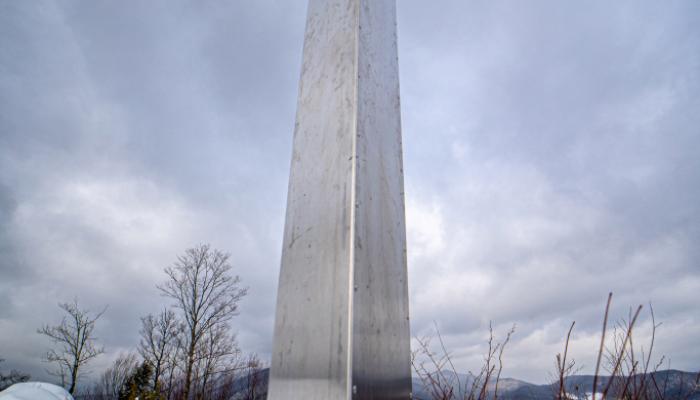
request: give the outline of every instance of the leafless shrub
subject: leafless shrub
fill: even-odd
[[[569,355],[570,345],[575,322],[571,324],[566,335],[563,352],[556,355],[555,374],[551,387],[553,400],[596,400],[618,399],[623,400],[686,400],[697,399],[700,392],[700,372],[691,378],[689,374],[670,370],[670,365],[661,373],[658,369],[664,364],[665,356],[654,362],[653,352],[658,329],[661,324],[657,323],[653,308],[649,304],[649,313],[651,321],[651,336],[647,345],[639,345],[635,340],[634,333],[643,309],[641,305],[630,310],[627,318],[622,319],[615,325],[611,335],[608,331],[612,293],[610,293],[607,300],[603,321],[602,332],[592,384],[583,377],[576,377],[577,381],[570,381],[580,369]],[[457,374],[451,353],[447,350],[437,325],[434,334],[416,338],[417,347],[412,353],[412,364],[416,375],[420,380],[428,400],[475,400],[498,399],[500,378],[503,367],[503,352],[515,328],[510,330],[502,343],[495,343],[492,326],[490,325],[488,347],[481,370],[476,376],[470,372],[466,378]],[[600,376],[601,367],[608,372],[608,376]]]
[[[484,365],[478,374],[469,373],[467,379],[462,379],[454,366],[451,354],[446,348],[439,330],[436,324],[434,335],[425,336],[416,339],[418,346],[412,353],[412,365],[416,374],[421,381],[431,400],[487,400],[491,394],[495,400],[498,396],[498,386],[503,366],[503,353],[507,344],[515,330],[515,325],[510,329],[502,342],[495,342],[493,327],[489,323],[489,330],[488,349],[484,357]],[[431,345],[435,338],[438,342],[438,346]]]
[[[661,375],[658,371],[666,358],[662,357],[654,364],[652,360],[657,328],[662,324],[656,322],[653,307],[649,306],[652,327],[650,340],[646,349],[642,346],[636,347],[634,339],[634,331],[643,308],[642,304],[630,310],[628,317],[619,321],[614,328],[610,339],[607,334],[612,293],[610,293],[606,304],[600,344],[597,356],[595,372],[591,389],[591,400],[595,400],[598,395],[601,400],[612,399],[635,400],[665,400],[667,396],[667,383],[672,371],[666,371],[665,380],[660,383],[657,378]],[[573,322],[566,337],[564,355],[557,354],[557,383],[553,386],[557,388],[555,398],[561,400],[577,397],[588,398],[588,393],[576,393],[575,396],[567,392],[566,383],[574,368],[575,362],[566,360],[571,335],[574,325]],[[684,384],[684,373],[676,372],[681,381],[678,385],[679,391],[673,399],[688,399],[699,390],[697,382],[700,382],[700,373],[696,376],[696,383]],[[608,373],[607,377],[600,376],[601,365]],[[612,343],[606,347],[605,343],[609,338]]]
[[[555,400],[566,400],[572,397],[567,393],[566,384],[567,378],[577,372],[575,360],[567,360],[569,345],[572,332],[576,322],[572,322],[567,334],[565,342],[565,346],[563,354],[556,354],[556,361],[555,365],[557,376],[558,385],[556,385],[556,392],[554,396]],[[576,397],[580,397],[577,393]]]

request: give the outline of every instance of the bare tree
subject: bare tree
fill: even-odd
[[[184,335],[185,353],[185,380],[182,397],[189,399],[194,369],[197,359],[197,350],[207,334],[220,325],[227,325],[231,318],[238,314],[238,303],[247,294],[247,288],[240,287],[240,277],[230,275],[232,267],[228,261],[230,255],[212,248],[208,245],[202,245],[186,250],[185,254],[180,256],[173,266],[165,269],[168,278],[164,284],[158,286],[162,294],[173,299],[177,308],[181,311],[186,330]]]
[[[176,339],[178,332],[178,324],[174,312],[165,309],[156,316],[151,315],[141,318],[142,326],[140,333],[141,337],[138,349],[140,355],[153,366],[153,383],[152,387],[154,391],[160,391],[162,388],[161,382],[162,376],[168,370],[171,359],[171,354],[176,351],[177,344]]]
[[[57,364],[59,369],[58,375],[62,378],[64,386],[67,377],[71,383],[68,390],[70,394],[74,393],[79,375],[82,369],[89,361],[103,353],[104,349],[95,345],[96,338],[94,332],[96,322],[105,312],[106,308],[92,316],[90,312],[79,307],[77,299],[70,303],[60,303],[59,307],[69,315],[63,318],[60,324],[55,326],[46,325],[38,329],[38,333],[49,337],[57,347],[49,350],[46,355],[46,361]]]

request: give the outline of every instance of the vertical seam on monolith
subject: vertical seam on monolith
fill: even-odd
[[[355,37],[353,63],[354,72],[353,99],[354,114],[351,145],[352,149],[351,183],[350,222],[349,269],[348,320],[348,347],[347,368],[347,395],[348,399],[352,399],[353,395],[353,363],[354,309],[354,296],[355,292],[354,287],[355,261],[355,232],[357,200],[356,198],[357,172],[357,144],[359,109],[359,60],[361,9],[362,0],[355,0]]]

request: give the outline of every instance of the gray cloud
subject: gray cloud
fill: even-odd
[[[500,333],[513,322],[519,326],[506,361],[507,375],[543,382],[571,319],[578,320],[573,354],[590,367],[606,293],[615,291],[615,316],[623,316],[630,305],[651,301],[663,322],[659,345],[678,368],[699,369],[696,343],[700,328],[697,295],[700,290],[699,257],[700,147],[700,54],[700,8],[696,2],[599,2],[579,4],[539,1],[524,3],[446,1],[428,8],[423,2],[399,2],[399,33],[407,196],[412,328],[417,335],[430,329],[434,319],[441,327],[461,369],[477,368],[489,319]],[[138,317],[166,305],[155,289],[164,267],[186,248],[204,241],[232,253],[233,263],[251,290],[235,323],[244,348],[265,354],[269,352],[305,13],[304,2],[104,2],[6,2],[0,5],[0,326],[0,353],[11,364],[43,377],[39,359],[47,344],[33,332],[42,323],[58,319],[56,303],[76,297],[94,309],[110,304],[99,332],[111,356],[137,343]],[[647,321],[639,335],[648,335]]]
[[[513,346],[512,375],[542,381],[571,319],[576,319],[582,347],[576,353],[584,365],[591,366],[604,300],[609,289],[616,293],[616,316],[625,316],[627,306],[650,301],[664,311],[664,335],[687,344],[699,331],[695,294],[700,288],[697,264],[699,159],[693,154],[698,145],[698,74],[697,5],[689,3],[657,4],[621,3],[567,4],[551,2],[459,4],[452,2],[441,8],[402,7],[402,84],[409,206],[409,236],[413,235],[412,251],[412,283],[414,328],[425,328],[433,318],[439,321],[454,347],[479,341],[463,334],[493,318],[502,328],[515,321],[520,327]],[[696,368],[698,355],[690,351],[669,351],[674,345],[664,348],[677,367]],[[473,368],[478,361],[471,352],[460,353],[460,366]]]

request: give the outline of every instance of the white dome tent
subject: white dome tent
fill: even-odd
[[[63,387],[47,383],[39,382],[27,382],[23,383],[16,383],[0,393],[0,400],[75,400]]]

